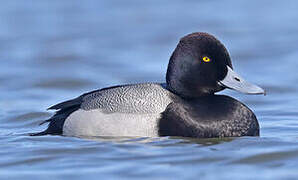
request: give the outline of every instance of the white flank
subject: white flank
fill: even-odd
[[[160,117],[160,113],[142,114],[116,113],[103,113],[100,109],[92,110],[88,110],[88,111],[80,109],[71,114],[65,121],[63,128],[63,135],[70,136],[130,136],[153,137],[158,137],[158,131],[157,124]]]

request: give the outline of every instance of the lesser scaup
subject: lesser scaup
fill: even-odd
[[[259,127],[257,119],[253,112],[246,106],[240,102],[230,97],[222,95],[215,95],[214,93],[222,90],[228,88],[249,94],[265,94],[263,89],[246,81],[233,71],[231,60],[228,52],[222,43],[213,36],[207,33],[198,32],[187,35],[180,40],[169,61],[166,77],[166,83],[150,83],[123,85],[110,87],[86,93],[74,99],[60,103],[49,108],[51,110],[57,110],[55,114],[49,119],[42,123],[49,122],[48,128],[42,132],[31,135],[62,134],[68,136],[144,136],[148,137],[163,136],[180,136],[206,138],[207,137],[255,136],[259,135]]]

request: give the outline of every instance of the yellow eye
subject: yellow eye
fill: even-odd
[[[205,62],[210,62],[211,61],[210,58],[209,58],[205,56],[206,57],[204,57],[201,59]]]

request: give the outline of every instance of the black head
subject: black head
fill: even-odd
[[[188,98],[193,98],[212,94],[225,88],[218,83],[218,82],[226,77],[228,71],[227,66],[228,66],[232,69],[231,59],[228,52],[222,43],[213,36],[207,33],[203,33],[199,32],[190,34],[182,38],[173,53],[170,59],[169,63],[166,78],[169,89],[183,97]]]

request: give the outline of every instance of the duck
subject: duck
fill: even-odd
[[[238,74],[234,71],[229,53],[223,44],[215,37],[209,33],[201,32],[196,32],[187,35],[181,38],[178,44],[170,57],[166,74],[166,82],[162,83],[144,83],[119,85],[100,89],[83,94],[73,99],[52,106],[47,110],[55,110],[54,115],[40,124],[48,123],[47,127],[44,131],[30,134],[33,136],[50,135],[57,135],[81,137],[92,136],[106,136],[147,137],[174,136],[201,138],[235,137],[244,136],[259,136],[259,124],[255,114],[243,103],[229,96],[215,94],[225,89],[230,89],[247,94],[265,94],[265,90],[254,84],[247,82]]]

